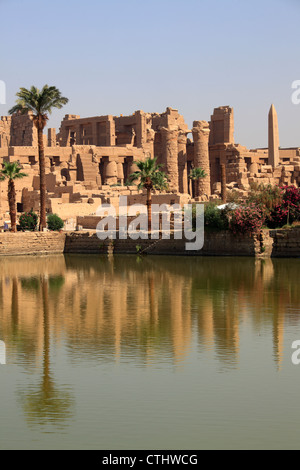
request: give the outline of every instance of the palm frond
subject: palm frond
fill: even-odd
[[[193,168],[190,173],[189,178],[190,179],[194,181],[196,181],[202,178],[206,178],[208,176],[205,171],[201,168]]]
[[[167,190],[168,188],[167,177],[164,172],[160,171],[163,165],[157,164],[157,158],[153,159],[149,158],[144,161],[139,161],[135,163],[139,170],[132,174],[129,178],[131,183],[139,182],[138,189],[142,189],[145,188],[150,189]]]
[[[69,102],[68,98],[62,96],[61,92],[56,88],[57,87],[45,85],[41,91],[37,87],[33,86],[29,90],[25,88],[20,88],[20,91],[16,94],[17,98],[16,105],[9,110],[9,114],[19,113],[24,114],[31,112],[35,118],[43,116],[44,121],[47,120],[47,115],[52,113],[53,108],[60,109]]]
[[[22,168],[20,166],[18,162],[3,162],[3,167],[0,173],[0,178],[2,181],[6,179],[12,180],[24,178],[24,177],[29,176],[26,174],[21,172]]]

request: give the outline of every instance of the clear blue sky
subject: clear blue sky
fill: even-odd
[[[7,106],[0,105],[0,114],[4,116],[15,101],[15,94],[20,86],[28,87],[34,84],[40,88],[46,83],[57,86],[71,101],[62,111],[54,111],[49,125],[56,128],[65,114],[70,113],[84,116],[130,114],[139,109],[150,112],[163,112],[168,105],[179,110],[191,127],[193,120],[209,120],[214,107],[230,104],[235,109],[236,141],[251,148],[267,146],[267,117],[271,103],[275,104],[279,117],[281,146],[300,146],[300,107],[291,103],[291,85],[294,80],[300,80],[300,0],[153,0],[149,1],[141,0],[0,0],[1,30],[1,58],[0,79],[7,83]]]

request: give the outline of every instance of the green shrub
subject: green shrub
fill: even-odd
[[[49,230],[52,231],[59,231],[64,227],[64,223],[62,219],[56,214],[50,214],[47,219],[48,227]]]
[[[267,217],[271,214],[278,205],[281,205],[283,198],[283,193],[284,193],[283,189],[278,186],[267,185],[259,184],[252,184],[251,188],[252,188],[247,201],[249,204],[253,204],[260,207],[264,209]]]
[[[213,203],[211,203],[205,206],[205,227],[212,229],[219,230],[226,230],[229,228],[229,224],[227,215],[226,210],[221,210]]]
[[[35,231],[37,228],[38,222],[38,218],[37,214],[32,211],[34,210],[31,210],[31,211],[27,213],[23,213],[20,217],[19,222],[20,230],[23,231]]]

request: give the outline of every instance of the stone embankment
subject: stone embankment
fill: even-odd
[[[229,232],[206,232],[203,250],[199,251],[186,251],[186,240],[126,240],[102,241],[98,239],[95,231],[55,233],[0,233],[0,256],[29,255],[40,255],[72,253],[83,254],[135,254],[140,253],[158,255],[215,256],[285,257],[300,257],[300,226],[291,229],[273,230],[265,230],[260,237],[256,238],[245,236],[235,236]]]

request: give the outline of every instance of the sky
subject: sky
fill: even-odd
[[[300,106],[292,103],[292,83],[300,78],[300,0],[153,0],[149,1],[141,0],[0,0],[1,34],[0,80],[5,81],[7,92],[6,105],[0,104],[0,115],[5,115],[15,102],[15,95],[20,87],[56,85],[70,101],[67,106],[51,115],[49,126],[58,128],[65,114],[77,114],[83,117],[107,115],[129,115],[140,109],[149,112],[164,112],[167,107],[177,108],[191,128],[194,120],[209,120],[215,107],[231,105],[235,113],[235,141],[250,148],[266,147],[268,143],[268,114],[271,104],[275,104],[279,119],[280,143],[282,147],[300,147]]]

